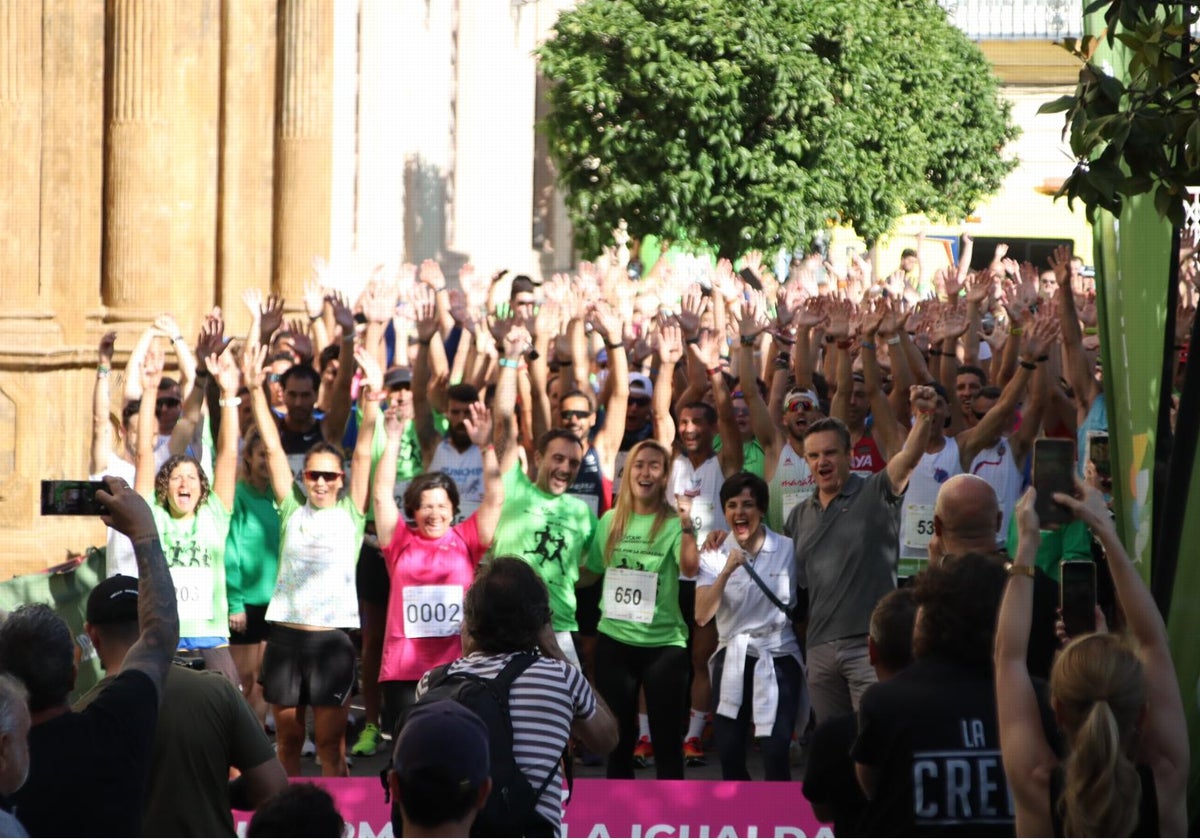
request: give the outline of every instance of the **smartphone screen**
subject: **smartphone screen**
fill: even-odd
[[[763,287],[761,281],[751,269],[747,268],[740,269],[739,275],[749,287],[758,291],[762,291]]]
[[[72,480],[42,480],[41,485],[41,515],[46,516],[96,516],[108,513],[107,508],[95,499],[96,490],[108,490],[103,482]]]
[[[1069,637],[1074,637],[1095,631],[1096,579],[1096,568],[1094,562],[1085,560],[1074,560],[1061,562],[1060,606],[1066,633]]]
[[[1057,492],[1073,495],[1075,491],[1075,477],[1074,462],[1076,445],[1074,441],[1063,439],[1044,438],[1035,441],[1033,468],[1033,481],[1036,492],[1036,511],[1042,527],[1051,528],[1068,523],[1072,518],[1070,511],[1053,500],[1053,494]]]
[[[1112,474],[1109,453],[1109,434],[1093,433],[1089,435],[1088,444],[1089,459],[1093,462],[1097,475],[1101,478],[1110,478]]]

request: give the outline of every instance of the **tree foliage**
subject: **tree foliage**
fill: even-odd
[[[982,198],[996,191],[1016,162],[1002,158],[1002,149],[1017,133],[985,58],[932,0],[585,0],[557,20],[554,34],[539,50],[542,71],[553,81],[546,131],[581,249],[595,252],[619,217],[626,219],[634,236],[653,233],[715,245],[726,253],[791,244],[834,223],[848,223],[870,242],[889,230],[904,212],[960,219]]]
[[[1083,61],[1075,92],[1043,105],[1041,112],[1066,111],[1064,137],[1068,137],[1077,165],[1058,193],[1085,202],[1090,220],[1098,207],[1119,215],[1123,198],[1152,193],[1158,214],[1180,225],[1187,186],[1200,186],[1200,65],[1192,29],[1197,19],[1197,6],[1156,0],[1100,0],[1087,7],[1088,13],[1105,9],[1106,33],[1109,46],[1120,45],[1111,59],[1124,64],[1116,74],[1110,62],[1098,59],[1098,40],[1091,36],[1062,44]]]

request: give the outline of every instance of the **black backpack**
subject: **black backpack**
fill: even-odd
[[[555,837],[555,827],[535,811],[537,802],[557,774],[558,764],[554,767],[536,790],[518,766],[513,753],[513,731],[509,708],[509,695],[513,682],[539,657],[532,653],[517,653],[495,677],[490,679],[463,672],[449,673],[449,665],[443,665],[431,670],[427,678],[427,690],[415,704],[401,716],[396,729],[397,734],[401,731],[412,708],[435,701],[449,699],[461,703],[480,717],[489,730],[490,774],[493,787],[485,806],[477,815],[470,832],[472,837]]]

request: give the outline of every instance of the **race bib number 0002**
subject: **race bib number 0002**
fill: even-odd
[[[410,639],[454,636],[460,634],[462,619],[463,586],[457,585],[426,585],[422,586],[404,586],[403,591],[403,605],[404,635]]]

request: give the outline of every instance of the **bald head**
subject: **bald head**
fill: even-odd
[[[1001,517],[997,496],[992,487],[980,477],[968,473],[949,478],[941,487],[935,504],[934,519],[935,534],[940,537],[945,554],[956,554],[974,551],[989,552],[995,551],[997,531],[1000,525]]]

